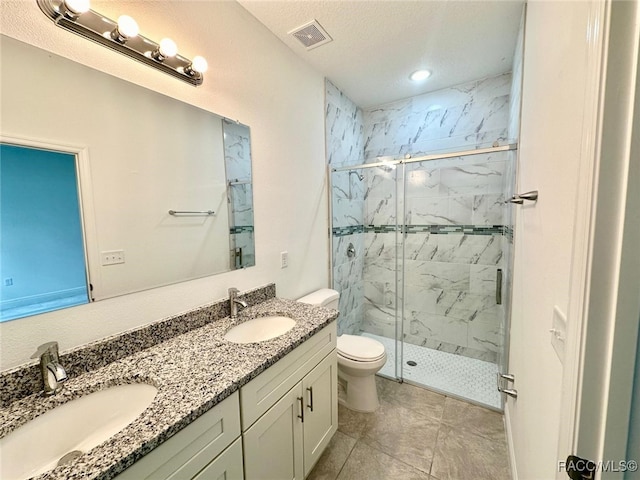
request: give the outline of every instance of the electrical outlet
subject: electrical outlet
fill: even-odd
[[[287,251],[283,251],[282,253],[281,251],[281,268],[283,269],[288,267],[288,253]]]
[[[116,250],[112,251],[105,251],[101,252],[101,265],[105,266],[125,263],[124,252],[123,250]]]

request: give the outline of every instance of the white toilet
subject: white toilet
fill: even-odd
[[[339,395],[339,402],[348,408],[356,411],[367,412],[375,411],[379,405],[375,380],[375,374],[384,366],[387,357],[383,344],[371,338],[354,335],[343,334],[337,338],[338,366],[338,374],[339,384],[344,387],[345,395]],[[299,299],[300,302],[327,308],[338,309],[339,292],[329,289],[321,289]]]

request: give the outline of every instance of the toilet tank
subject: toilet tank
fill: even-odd
[[[334,309],[338,310],[339,297],[340,295],[338,291],[330,289],[325,288],[313,292],[298,299],[297,302],[305,303],[317,306]]]

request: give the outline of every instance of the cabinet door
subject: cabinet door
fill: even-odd
[[[337,355],[335,349],[302,380],[305,398],[304,431],[304,465],[306,477],[323,452],[336,431],[338,422],[337,407]]]
[[[245,480],[303,480],[303,425],[301,417],[304,413],[303,402],[302,384],[298,383],[243,434],[243,448],[245,459]]]

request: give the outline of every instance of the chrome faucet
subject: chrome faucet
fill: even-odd
[[[58,346],[58,342],[49,342],[39,346],[32,358],[39,358],[43,385],[43,394],[47,396],[53,395],[61,391],[63,387],[62,383],[68,379],[67,374],[63,366],[59,363]]]
[[[230,309],[230,316],[233,320],[237,317],[238,311],[238,305],[239,305],[245,308],[249,305],[244,301],[237,298],[239,291],[237,288],[229,288],[228,291],[229,295]]]

